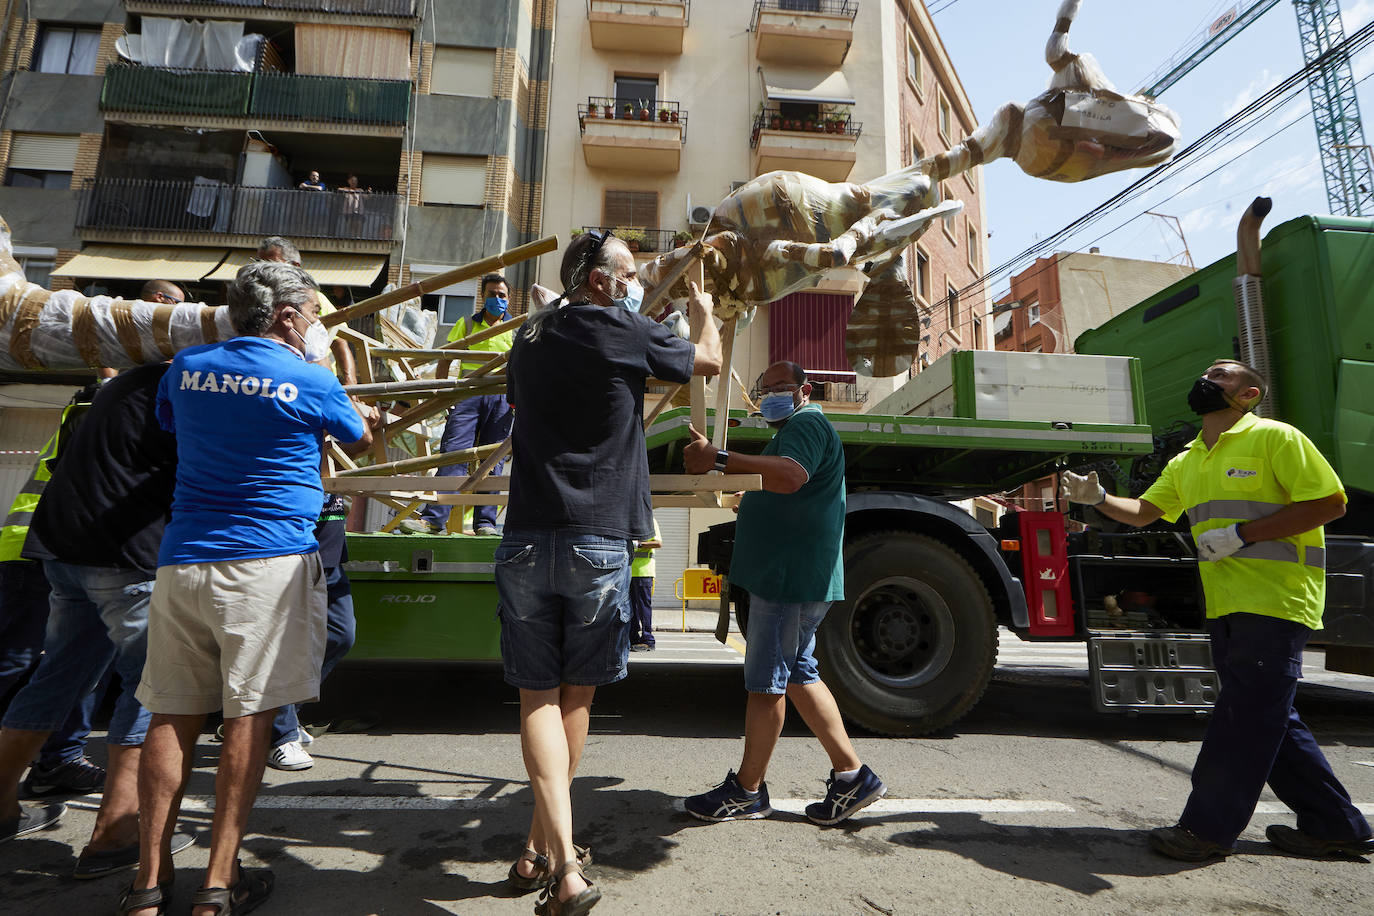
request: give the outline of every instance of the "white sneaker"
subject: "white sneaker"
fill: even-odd
[[[272,749],[267,760],[268,765],[278,770],[295,771],[304,770],[313,767],[313,760],[308,753],[304,750],[299,741],[289,741]]]
[[[313,743],[314,739],[312,735],[303,727],[298,727],[298,742],[303,747],[308,746]]]

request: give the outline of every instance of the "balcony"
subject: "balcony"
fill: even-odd
[[[750,144],[754,152],[754,176],[777,170],[799,171],[830,181],[843,181],[847,179],[856,160],[856,144],[862,129],[862,124],[851,119],[847,112],[822,113],[808,120],[785,116],[778,108],[765,108],[754,120]]]
[[[591,226],[584,226],[582,231],[596,230],[605,231],[610,229],[629,246],[632,252],[643,254],[656,254],[670,251],[679,244],[676,240],[681,233],[670,229]]]
[[[588,0],[588,14],[592,46],[598,50],[669,54],[682,53],[683,37],[689,18],[690,0]]]
[[[88,238],[129,241],[129,231],[137,231],[179,242],[178,236],[245,236],[255,240],[269,234],[304,239],[328,239],[389,243],[392,238],[398,195],[391,193],[367,193],[351,194],[279,188],[246,187],[210,181],[164,181],[137,179],[87,179],[80,190],[76,226]]]
[[[206,117],[389,126],[405,125],[408,114],[411,83],[403,80],[382,80],[294,74],[279,71],[245,72],[191,70],[123,65],[107,68],[99,104],[102,110],[160,115],[195,115]]]
[[[607,97],[590,97],[587,103],[578,105],[578,118],[585,161],[587,167],[658,173],[674,173],[680,169],[681,149],[686,140],[687,115],[676,102],[656,101],[651,109],[639,109]]]
[[[756,36],[755,51],[757,59],[791,64],[840,67],[853,41],[853,23],[857,13],[857,0],[755,0],[750,27]]]
[[[238,18],[277,21],[310,21],[312,14],[328,14],[328,20],[338,22],[340,17],[355,18],[375,25],[384,24],[377,20],[394,20],[412,22],[420,15],[417,0],[126,0],[125,7],[129,13],[176,16],[197,19],[217,19],[232,15]]]

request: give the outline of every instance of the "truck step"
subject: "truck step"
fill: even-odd
[[[1212,666],[1210,642],[1206,635],[1191,632],[1128,631],[1090,632],[1087,642],[1094,707],[1101,712],[1195,713],[1209,710],[1215,703],[1219,690],[1218,676]]]

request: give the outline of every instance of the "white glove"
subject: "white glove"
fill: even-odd
[[[1066,470],[1061,473],[1060,495],[1072,502],[1095,506],[1101,504],[1106,498],[1105,490],[1099,483],[1097,473],[1093,471],[1086,475],[1080,475]]]
[[[1199,559],[1205,561],[1216,561],[1230,556],[1247,545],[1238,532],[1240,522],[1226,527],[1207,530],[1197,537],[1196,542]]]

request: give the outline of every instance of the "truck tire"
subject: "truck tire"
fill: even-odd
[[[847,600],[833,603],[818,632],[817,655],[822,675],[846,717],[869,731],[892,736],[922,735],[946,727],[967,714],[982,696],[990,680],[997,656],[996,620],[990,595],[974,568],[952,548],[934,538],[904,531],[871,532],[847,545],[844,555]]]

